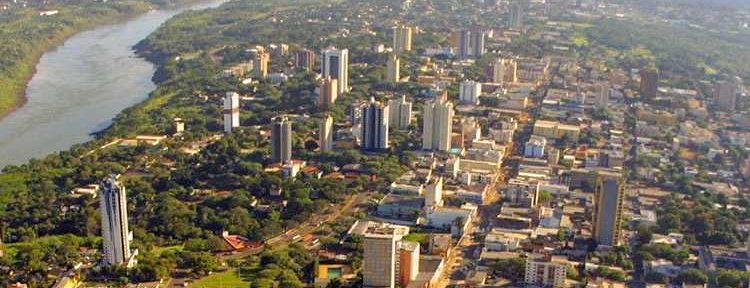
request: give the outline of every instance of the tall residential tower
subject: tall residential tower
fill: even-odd
[[[224,117],[224,131],[227,133],[231,133],[234,128],[240,127],[240,105],[239,94],[235,92],[227,92],[224,99],[224,112],[223,110]]]
[[[286,117],[282,117],[272,125],[271,138],[272,136],[272,161],[275,163],[287,163],[291,161],[292,155],[292,124]]]
[[[323,60],[321,69],[323,78],[328,76],[338,81],[338,94],[340,95],[348,91],[349,91],[348,81],[349,77],[348,73],[349,53],[348,49],[342,49],[340,50],[335,47],[331,47],[324,49],[322,54]]]
[[[454,115],[453,104],[445,99],[435,99],[424,104],[423,115],[423,133],[422,135],[423,141],[422,149],[429,150],[449,151],[451,147],[452,121]]]
[[[103,246],[103,263],[106,265],[121,265],[126,264],[131,267],[134,263],[133,257],[137,252],[131,254],[130,245],[130,241],[132,241],[132,235],[128,228],[128,217],[126,192],[125,187],[118,182],[113,175],[104,179],[100,184],[99,188],[100,200],[101,222]]]
[[[621,227],[624,199],[624,186],[622,176],[618,174],[606,172],[600,172],[597,176],[597,180],[594,200],[593,229],[594,240],[600,245],[609,246],[616,246],[620,244],[621,236]]]
[[[371,98],[371,102],[362,109],[362,127],[361,148],[364,150],[380,150],[389,148],[389,107],[377,102]]]

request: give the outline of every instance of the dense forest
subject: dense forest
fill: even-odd
[[[656,64],[660,69],[676,77],[683,77],[691,79],[702,79],[705,74],[715,75],[721,72],[742,76],[744,78],[750,78],[750,56],[747,52],[748,39],[743,38],[739,35],[733,38],[721,37],[707,33],[698,33],[683,27],[672,26],[662,23],[638,23],[626,20],[605,20],[585,30],[585,34],[593,41],[618,52],[618,61],[627,67],[634,68],[642,67],[643,63],[639,62],[645,57],[655,59]]]

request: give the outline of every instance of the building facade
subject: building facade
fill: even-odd
[[[391,288],[395,287],[397,246],[395,235],[393,228],[379,228],[375,229],[368,229],[364,236],[363,247],[364,247],[362,272],[363,276],[363,286],[375,288]]]
[[[292,158],[292,123],[287,118],[283,117],[272,124],[271,139],[272,137],[272,162],[277,163],[282,163],[282,164],[290,162]]]

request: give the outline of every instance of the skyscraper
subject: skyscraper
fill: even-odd
[[[508,20],[508,27],[515,30],[523,30],[524,14],[524,8],[522,0],[516,0],[511,3],[510,8],[510,14]]]
[[[277,163],[287,163],[291,161],[292,155],[292,123],[285,117],[281,117],[280,119],[272,124],[272,162]]]
[[[391,288],[395,287],[396,277],[397,247],[396,236],[393,228],[384,228],[375,229],[371,228],[365,234],[363,244],[364,251],[363,256],[363,265],[362,270],[364,287],[384,287]]]
[[[305,49],[301,49],[296,53],[295,62],[295,67],[309,72],[313,71],[315,63],[315,52],[311,50]]]
[[[227,92],[224,99],[224,112],[223,110],[224,118],[224,130],[226,133],[230,133],[234,130],[232,129],[240,126],[240,105],[239,94],[235,92]]]
[[[338,96],[338,81],[328,76],[321,78],[318,99],[318,106],[325,108],[330,108],[335,102]]]
[[[406,96],[404,95],[397,99],[393,99],[388,102],[389,114],[389,124],[391,128],[398,129],[406,129],[410,124],[412,116],[412,103],[406,100]]]
[[[388,57],[387,65],[386,70],[387,68],[386,81],[388,82],[395,83],[400,81],[400,58],[394,53],[395,54],[390,54]]]
[[[319,127],[319,146],[322,151],[331,151],[333,146],[333,125],[334,121],[332,116],[329,113],[325,118],[321,120]]]
[[[622,182],[622,176],[617,174],[605,172],[600,172],[597,176],[597,180],[594,199],[593,230],[594,239],[599,245],[610,246],[615,246],[619,245],[621,238],[621,228],[624,192],[624,186]]]
[[[659,75],[657,70],[653,69],[643,69],[640,74],[641,78],[640,87],[640,94],[642,98],[652,99],[657,96],[658,88]]]
[[[342,49],[340,50],[335,47],[329,47],[323,51],[322,75],[324,77],[329,76],[333,79],[338,79],[338,90],[339,96],[349,90],[348,81],[348,66],[349,60],[348,49]]]
[[[482,84],[478,82],[470,80],[464,80],[460,85],[460,89],[459,98],[462,104],[470,104],[475,105],[479,104],[479,97],[481,93],[482,88]]]
[[[103,246],[103,261],[105,265],[119,265],[126,264],[131,265],[135,262],[132,259],[135,253],[131,253],[130,246],[130,242],[132,238],[128,228],[128,217],[126,192],[125,187],[118,182],[113,175],[104,179],[100,184],[99,188],[100,200],[101,222]]]
[[[453,104],[444,99],[435,99],[424,104],[423,115],[423,143],[422,147],[426,150],[431,150],[448,151],[451,147],[452,121],[454,115]]]
[[[389,148],[389,126],[389,107],[376,102],[373,97],[370,103],[363,108],[362,119],[362,129],[361,148],[364,150],[379,150]]]
[[[255,76],[259,79],[263,79],[267,77],[268,73],[268,67],[270,60],[270,53],[264,50],[259,50],[255,56],[255,66],[254,68],[255,72]]]
[[[393,51],[396,53],[400,53],[412,50],[412,28],[404,25],[393,27]]]
[[[732,81],[720,81],[715,84],[714,89],[714,100],[718,108],[723,111],[728,112],[733,112],[736,110],[737,94],[737,89],[738,85]]]

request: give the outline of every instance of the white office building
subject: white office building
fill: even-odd
[[[348,73],[349,53],[348,49],[342,49],[340,50],[335,47],[330,47],[322,51],[323,60],[322,67],[322,77],[330,77],[337,80],[337,88],[340,95],[350,90],[348,83],[349,77]]]

